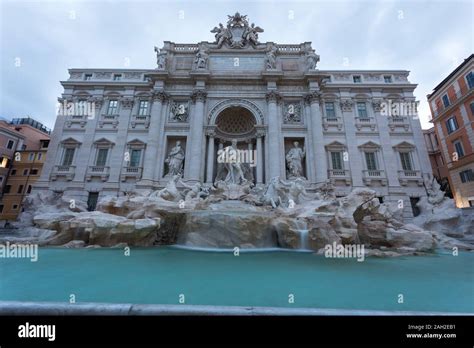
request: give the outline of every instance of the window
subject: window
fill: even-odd
[[[26,150],[27,146],[28,145],[24,144],[21,146],[21,150]]]
[[[37,159],[38,161],[42,159],[42,153],[38,153],[37,155]]]
[[[139,104],[139,115],[143,116],[148,115],[148,101],[144,100],[141,100]]]
[[[361,76],[359,75],[354,75],[353,78],[353,82],[355,83],[359,83],[363,82],[361,80]]]
[[[49,140],[43,140],[39,141],[41,142],[41,148],[48,148],[49,144]]]
[[[0,183],[2,183],[4,178],[3,176],[0,176]]]
[[[472,169],[470,169],[462,171],[458,174],[460,174],[461,182],[464,183],[472,181],[474,181],[474,173]]]
[[[117,114],[118,108],[118,101],[116,100],[110,100],[108,105],[107,114],[109,115],[113,115]]]
[[[377,166],[375,152],[365,152],[365,156],[367,168],[369,170],[377,170]]]
[[[474,102],[471,102],[470,107],[471,111],[471,115],[474,116]]]
[[[7,185],[4,187],[4,191],[2,192],[6,193],[10,193],[11,189],[11,185]]]
[[[38,175],[38,169],[31,169],[30,174],[31,175]]]
[[[23,172],[23,176],[27,176],[28,174],[28,169],[24,169]]]
[[[334,102],[327,102],[325,103],[325,107],[326,117],[329,118],[336,118]]]
[[[466,78],[469,89],[474,88],[474,74],[471,70],[471,72],[468,72],[470,73],[466,75]]]
[[[108,153],[108,149],[106,149],[100,148],[102,149],[98,149],[98,151],[96,161],[96,166],[105,166],[106,164],[107,157]]]
[[[464,151],[462,143],[460,140],[457,140],[453,142],[454,147],[456,152],[459,158],[464,156]]]
[[[402,169],[406,171],[411,171],[413,170],[412,165],[410,153],[406,152],[400,152],[400,158],[402,166]]]
[[[384,75],[384,82],[387,83],[392,83],[392,77],[390,75],[386,75],[385,77]]]
[[[450,104],[449,99],[447,94],[446,94],[442,96],[442,100],[444,107],[448,107]]]
[[[35,154],[33,153],[29,153],[28,161],[29,159],[29,161],[33,161],[35,158]]]
[[[17,171],[16,169],[12,169],[10,175],[15,176]]]
[[[74,148],[66,148],[65,150],[63,159],[62,164],[64,166],[68,166],[72,165],[74,156],[75,150]]]
[[[24,185],[19,185],[17,192],[19,194],[21,194],[23,191]]]
[[[10,168],[10,163],[11,165],[10,161],[11,162],[9,158],[5,157],[0,157],[0,168]]]
[[[12,149],[14,145],[14,141],[12,140],[8,140],[7,147],[7,149]]]
[[[342,170],[343,168],[342,157],[342,153],[340,152],[331,152],[332,169],[337,170]]]
[[[366,118],[368,117],[367,113],[366,104],[365,102],[357,102],[357,113],[359,118]]]
[[[18,209],[18,205],[17,204],[13,204],[12,206],[12,210],[17,210]]]
[[[30,194],[32,190],[32,186],[30,185],[28,185],[27,192],[27,194]]]
[[[0,213],[3,213],[4,205],[2,204],[0,204]]]
[[[446,126],[448,133],[449,134],[453,132],[458,129],[458,125],[455,116],[454,116],[446,120]]]
[[[114,74],[113,79],[115,81],[120,81],[122,77],[122,75],[120,74]]]
[[[140,165],[141,154],[141,150],[137,149],[131,151],[130,164],[129,166],[132,167],[139,167]]]
[[[84,80],[89,81],[92,79],[92,74],[85,74],[84,79]]]

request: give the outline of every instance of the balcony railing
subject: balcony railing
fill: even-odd
[[[144,125],[145,128],[148,128],[150,123],[150,115],[133,115],[130,122],[131,128],[136,128],[137,125]]]
[[[329,169],[328,171],[328,175],[330,180],[333,184],[338,180],[344,180],[346,184],[346,185],[350,185],[351,181],[350,172],[349,170],[341,169]]]
[[[363,179],[366,185],[371,185],[373,180],[374,181],[379,181],[384,187],[387,183],[386,177],[385,172],[386,171],[377,169],[375,170],[363,170]]]
[[[323,128],[326,132],[329,128],[337,127],[338,130],[342,130],[343,124],[342,119],[341,117],[337,117],[333,116],[335,117],[323,117]]]
[[[51,174],[51,180],[55,181],[59,177],[65,177],[67,180],[71,181],[74,177],[75,171],[76,166],[70,165],[55,165]]]
[[[399,180],[401,184],[403,186],[407,185],[409,181],[413,181],[417,183],[420,186],[424,185],[423,184],[423,180],[421,175],[421,171],[415,170],[399,170],[398,173]]]
[[[113,128],[116,128],[119,122],[118,120],[119,116],[118,114],[102,114],[100,119],[98,123],[99,127],[99,128],[103,128],[104,126],[109,124],[112,125]]]
[[[100,177],[103,181],[107,180],[109,176],[110,168],[109,166],[89,166],[86,177],[86,180],[90,181],[93,177]]]
[[[142,167],[124,167],[122,170],[121,177],[121,181],[125,181],[128,178],[134,178],[137,180],[141,178],[142,174]]]
[[[355,125],[358,131],[359,131],[363,128],[368,127],[373,131],[375,131],[376,127],[375,117],[363,116],[357,116],[359,117],[355,117]]]
[[[407,116],[388,116],[388,125],[391,131],[393,131],[397,128],[402,128],[406,131],[409,131],[410,125],[410,123]]]

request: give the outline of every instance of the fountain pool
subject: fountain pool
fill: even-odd
[[[28,259],[0,259],[0,301],[21,301],[68,302],[70,295],[74,294],[77,302],[133,303],[138,304],[179,304],[180,295],[184,294],[185,304],[192,305],[258,306],[289,307],[414,311],[474,312],[474,253],[462,253],[458,256],[442,253],[430,255],[393,258],[367,257],[364,262],[358,262],[354,259],[327,259],[319,255],[286,251],[242,252],[236,257],[231,250],[227,252],[209,252],[181,249],[173,247],[133,248],[129,257],[120,249],[78,249],[40,248],[38,262],[32,262]],[[404,303],[398,303],[398,294],[403,294]],[[294,296],[294,303],[289,303],[289,295]]]

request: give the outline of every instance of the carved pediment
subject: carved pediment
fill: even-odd
[[[359,145],[359,148],[364,149],[374,149],[372,150],[379,149],[380,147],[380,145],[372,141],[369,141],[361,145]]]

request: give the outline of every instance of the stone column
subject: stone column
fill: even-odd
[[[263,182],[263,160],[264,162],[263,155],[262,134],[257,134],[256,144],[257,150],[257,156],[256,160],[257,162],[257,166],[256,175],[257,175],[256,179],[256,183],[258,184],[262,184]]]
[[[268,146],[270,150],[267,155],[269,162],[269,176],[268,174],[269,179],[280,175],[281,163],[281,157],[285,155],[280,154],[280,144],[279,133],[280,122],[278,118],[277,105],[278,100],[279,101],[280,97],[278,93],[274,91],[271,91],[266,94],[268,115]]]
[[[214,162],[215,158],[215,148],[214,150],[215,144],[215,137],[214,139],[215,134],[214,131],[210,130],[207,132],[208,138],[207,162],[206,183],[212,184],[213,182]]]
[[[398,177],[398,170],[400,169],[398,166],[398,153],[395,153],[393,149],[391,139],[387,116],[381,116],[380,112],[382,107],[382,99],[372,99],[372,105],[374,113],[374,117],[377,123],[380,138],[382,159],[385,166],[380,168],[381,169],[385,170],[385,174],[388,182],[389,187],[400,187],[400,183]]]
[[[204,104],[206,99],[207,93],[203,90],[198,89],[193,92],[192,99],[195,104],[194,113],[192,116],[190,128],[191,132],[190,157],[187,162],[189,163],[189,181],[198,182],[202,182],[202,176],[203,144],[203,140],[204,136],[203,132],[204,118]]]
[[[319,91],[313,91],[306,96],[307,101],[310,103],[310,108],[312,131],[312,143],[314,147],[315,160],[313,165],[315,168],[316,183],[321,183],[326,181],[328,177],[327,168],[327,161],[325,149],[324,144],[324,139],[322,123],[322,118],[319,103]]]
[[[113,148],[109,149],[109,153],[108,166],[110,167],[108,184],[117,183],[117,191],[120,187],[119,183],[120,181],[120,174],[124,169],[125,163],[124,159],[127,148],[127,144],[126,142],[129,125],[134,103],[134,99],[130,96],[121,97],[119,101],[121,106],[119,114],[119,118],[118,130],[116,134],[116,142]]]
[[[355,118],[353,113],[354,103],[351,98],[342,98],[340,104],[344,125],[348,155],[348,160],[350,161],[344,163],[345,169],[350,169],[351,180],[352,182],[352,187],[363,187],[363,174],[365,158],[363,158],[357,145],[357,140],[355,124]]]
[[[144,159],[144,166],[143,170],[142,181],[149,185],[153,184],[154,175],[157,165],[157,160],[158,148],[160,133],[159,134],[163,102],[169,97],[164,91],[157,91],[154,95],[150,118],[150,123],[148,132],[148,136]]]

